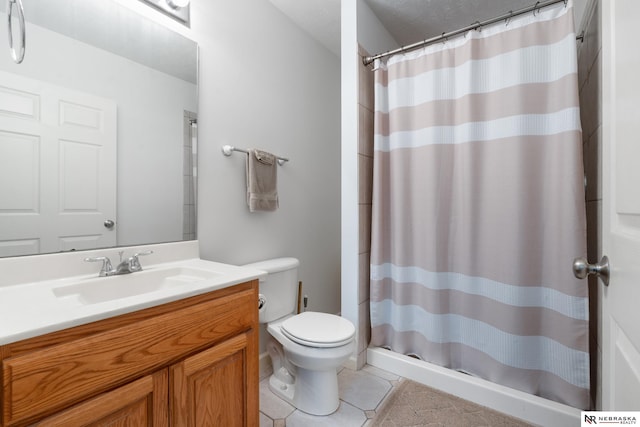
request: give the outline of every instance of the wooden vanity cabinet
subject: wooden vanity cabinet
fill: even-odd
[[[46,426],[258,426],[258,345],[257,280],[194,297],[6,345],[0,347],[0,359],[2,363],[2,410],[1,427],[33,425]]]
[[[92,426],[153,426],[164,427],[169,425],[168,402],[168,385],[167,370],[165,369],[157,373],[146,376],[116,389],[108,392],[37,422],[36,426],[47,427]]]
[[[244,409],[248,396],[244,384],[246,360],[246,350],[251,338],[248,334],[242,334],[184,360],[172,366],[169,371],[171,380],[171,426],[212,426],[239,427],[249,425]]]

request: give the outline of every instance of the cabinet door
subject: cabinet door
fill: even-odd
[[[178,300],[173,306],[175,310],[90,335],[77,340],[73,339],[2,360],[0,383],[4,388],[2,395],[4,410],[2,416],[5,427],[24,424],[65,409],[88,398],[113,389],[132,380],[145,373],[152,373],[204,348],[257,325],[256,290],[253,286],[224,296],[191,305]]]
[[[178,427],[216,427],[220,426],[231,427],[258,427],[258,371],[257,336],[254,331],[249,331],[225,341],[184,360],[170,368],[171,393],[170,398],[172,425]]]
[[[168,427],[169,423],[168,406],[168,372],[166,368],[159,372],[142,378],[126,385],[105,393],[62,412],[47,418],[34,425],[41,427],[77,427],[90,425],[94,427],[139,427],[143,426],[154,427]]]

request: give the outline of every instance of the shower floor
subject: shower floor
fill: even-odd
[[[361,370],[355,371],[343,367],[338,376],[341,400],[339,410],[328,416],[312,416],[297,410],[273,394],[268,388],[268,377],[261,380],[260,387],[260,427],[293,427],[297,426],[310,427],[316,426],[365,427],[443,426],[450,427],[486,426],[491,427],[524,427],[532,425],[484,407],[422,385],[372,366],[367,366]]]

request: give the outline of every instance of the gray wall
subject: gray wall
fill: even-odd
[[[312,310],[336,313],[340,310],[340,60],[294,24],[270,3],[263,0],[228,1],[224,0],[192,0],[192,33],[200,48],[200,95],[198,116],[199,160],[198,231],[202,258],[234,264],[240,264],[274,257],[293,256],[301,259],[300,279]],[[237,152],[230,157],[222,156],[221,148],[226,143],[242,148],[256,147],[290,158],[290,162],[278,169],[279,209],[272,213],[250,213],[245,203],[245,155]]]

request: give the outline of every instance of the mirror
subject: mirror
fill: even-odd
[[[13,64],[5,39],[0,44],[0,257],[196,239],[197,123],[197,44],[186,38],[112,0],[30,0],[23,2],[26,22],[26,55],[21,65]],[[6,13],[0,13],[0,34],[6,37]]]

